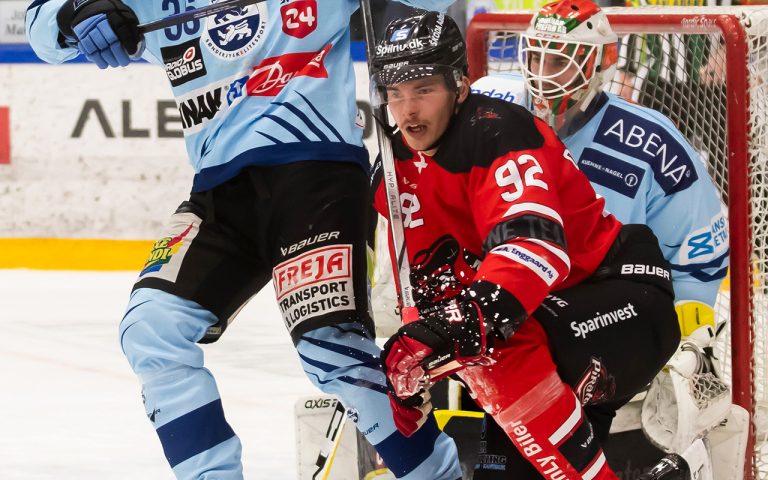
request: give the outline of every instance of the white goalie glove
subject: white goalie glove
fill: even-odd
[[[699,327],[681,341],[681,345],[665,367],[652,382],[642,407],[641,420],[644,433],[651,442],[666,452],[682,454],[698,438],[702,437],[724,420],[731,408],[731,393],[719,370],[719,362],[714,356],[712,346],[715,336],[713,327],[707,324]]]

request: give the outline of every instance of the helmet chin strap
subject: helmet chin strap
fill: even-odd
[[[557,133],[561,133],[560,130],[564,128],[566,124],[570,124],[575,117],[585,112],[595,97],[597,92],[594,89],[590,88],[581,99],[577,100],[575,104],[564,113],[564,120]]]
[[[385,134],[392,140],[394,137],[397,128],[390,125],[385,122],[374,113],[372,116],[382,129]]]

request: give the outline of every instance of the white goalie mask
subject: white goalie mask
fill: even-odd
[[[545,5],[534,17],[529,28],[521,37],[521,47],[519,51],[519,60],[526,83],[533,100],[535,113],[555,128],[560,128],[573,113],[586,108],[594,97],[613,76],[616,68],[618,47],[618,38],[611,28],[604,12],[590,0],[562,0]]]

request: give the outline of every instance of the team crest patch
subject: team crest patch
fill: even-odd
[[[499,114],[491,108],[485,107],[478,107],[473,115],[470,119],[471,126],[475,126],[478,121],[483,120],[497,120],[501,118]]]
[[[169,263],[174,256],[184,244],[184,240],[193,228],[193,224],[191,224],[180,234],[175,236],[162,238],[155,242],[148,258],[140,274],[142,276],[148,273],[159,271],[164,265]]]
[[[607,369],[600,359],[592,356],[590,360],[590,364],[583,373],[581,378],[575,386],[574,391],[583,406],[591,404],[597,404],[612,399],[615,393],[615,380],[613,375],[609,374]]]
[[[268,19],[266,6],[262,3],[258,3],[234,8],[206,18],[205,25],[205,30],[202,36],[202,42],[214,55],[225,60],[234,60],[242,57],[253,50],[265,34]],[[212,3],[217,3],[222,0],[216,0]]]

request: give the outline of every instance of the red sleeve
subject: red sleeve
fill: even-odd
[[[379,214],[388,219],[388,209],[386,199],[386,194],[381,175],[373,178],[373,183],[371,187],[373,190],[373,207]]]
[[[485,239],[486,255],[475,278],[499,285],[517,298],[529,314],[538,307],[544,297],[569,275],[570,261],[565,247],[560,190],[560,182],[564,168],[575,168],[567,158],[564,145],[551,132],[542,132],[546,140],[540,148],[510,152],[494,160],[488,168],[474,167],[470,174],[471,203],[475,223],[481,238]]]

